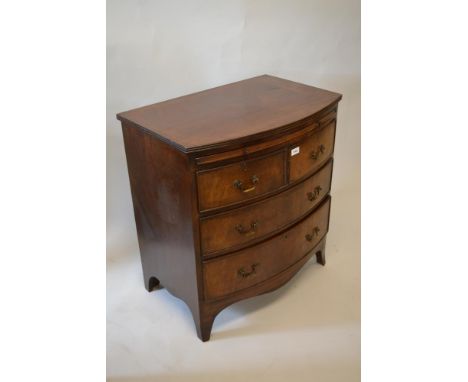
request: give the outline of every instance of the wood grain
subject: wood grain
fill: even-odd
[[[128,120],[154,133],[183,151],[188,152],[225,142],[233,143],[238,139],[264,133],[270,133],[275,129],[304,119],[339,101],[342,95],[325,90],[267,75],[256,77],[143,107],[118,114],[119,120]]]
[[[296,147],[300,150],[299,154],[289,157],[290,178],[291,182],[297,180],[312,173],[331,157],[334,147],[335,129],[336,123],[334,119],[318,131],[303,139],[302,140],[290,145],[291,150]]]
[[[314,212],[299,223],[288,230],[262,243],[246,249],[205,262],[203,269],[205,288],[205,296],[208,301],[254,285],[271,277],[285,269],[296,262],[318,244],[328,231],[328,225],[330,205],[330,196]],[[307,240],[306,235],[311,235],[311,240]],[[244,276],[239,273],[244,271]]]
[[[186,303],[191,310],[199,338],[205,341],[209,339],[213,321],[220,310],[236,301],[276,289],[289,280],[311,256],[315,255],[319,264],[325,264],[325,245],[329,224],[330,198],[329,193],[333,167],[332,159],[339,94],[270,76],[261,76],[118,114],[121,121],[145,286],[150,292],[158,283]],[[300,154],[291,155],[291,149],[300,145]]]
[[[243,160],[232,164],[213,169],[197,172],[197,179],[200,211],[212,209],[219,207],[241,202],[257,197],[265,193],[270,192],[286,184],[285,150],[280,151],[260,158]],[[235,185],[240,183],[240,187]],[[256,182],[252,181],[256,178]]]
[[[234,250],[264,238],[270,234],[285,228],[310,211],[328,194],[331,185],[332,161],[330,160],[326,165],[310,178],[292,188],[257,203],[232,210],[225,213],[213,215],[201,219],[200,230],[202,251],[205,258],[219,255],[225,251]]]

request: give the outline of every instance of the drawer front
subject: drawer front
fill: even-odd
[[[199,209],[202,211],[233,204],[247,200],[269,192],[285,185],[285,151],[280,151],[260,158],[247,160],[217,168],[198,172],[197,177],[199,204]]]
[[[330,206],[330,196],[318,208],[315,212],[293,227],[267,241],[244,250],[207,261],[203,265],[203,270],[205,290],[205,296],[207,300],[218,298],[254,285],[266,280],[284,270],[299,260],[315,247],[328,231],[328,225]]]
[[[239,246],[267,235],[300,218],[317,205],[330,190],[332,163],[330,159],[327,164],[315,174],[296,186],[269,199],[225,213],[201,219],[200,226],[202,252],[205,257],[216,252]]]
[[[303,177],[313,172],[318,168],[331,156],[333,152],[335,132],[336,123],[336,119],[327,122],[323,128],[296,144],[291,146],[291,151],[298,147],[300,151],[295,155],[290,155],[290,181],[294,181]]]

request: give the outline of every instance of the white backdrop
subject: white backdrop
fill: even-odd
[[[151,305],[157,304],[155,294],[164,295],[164,290],[145,295],[139,265],[137,242],[121,131],[115,113],[262,74],[270,74],[344,94],[339,109],[336,141],[331,229],[328,241],[327,266],[333,271],[333,256],[336,252],[337,265],[348,265],[347,269],[337,269],[334,284],[345,283],[345,291],[339,296],[352,305],[342,315],[351,317],[354,326],[350,333],[344,332],[336,337],[323,337],[324,341],[353,337],[353,341],[336,350],[341,355],[336,365],[327,361],[326,367],[313,367],[320,372],[318,381],[340,380],[339,369],[343,372],[347,381],[358,380],[359,360],[359,275],[360,93],[360,3],[356,0],[257,0],[242,0],[213,1],[209,0],[131,1],[114,0],[107,3],[107,174],[108,290],[108,375],[116,378],[156,376],[164,371],[165,380],[180,374],[167,372],[168,365],[174,364],[186,346],[165,348],[167,361],[145,355],[145,337],[141,334],[141,344],[133,335],[125,336],[126,330],[135,333],[134,320],[147,316]],[[142,299],[128,316],[118,315],[135,298]],[[184,307],[180,307],[187,315],[188,335],[198,340]],[[179,303],[168,297],[163,309],[169,309]],[[199,342],[192,345],[204,352],[213,344],[204,345]],[[216,341],[217,321],[214,322],[212,342]],[[205,353],[198,362],[206,368],[203,359],[211,355]],[[154,329],[170,331],[165,325],[158,325]],[[311,279],[320,269],[314,268],[310,275]],[[186,373],[196,373],[196,369],[188,367]],[[254,317],[257,311],[254,306],[250,314]],[[167,337],[169,344],[175,335]],[[306,361],[303,366],[310,372]],[[180,327],[173,329],[180,334]],[[255,374],[258,381],[262,374]]]

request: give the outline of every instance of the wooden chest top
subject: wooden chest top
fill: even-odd
[[[341,99],[341,95],[333,92],[267,75],[260,76],[173,99],[117,114],[119,120],[132,123],[155,134],[181,151],[186,153],[234,145],[246,138],[261,138],[298,123],[320,112]]]

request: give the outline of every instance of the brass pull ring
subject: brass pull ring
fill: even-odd
[[[247,193],[252,191],[255,190],[257,183],[258,185],[259,179],[256,175],[253,175],[251,178],[251,185],[249,186],[244,185],[242,181],[238,180],[235,180],[233,184],[234,184],[234,188],[235,187],[244,193]]]
[[[250,224],[250,228],[247,229],[242,226],[244,225],[240,224],[236,225],[236,229],[239,233],[240,234],[247,236],[250,236],[256,234],[258,226],[258,221],[254,221]]]
[[[307,196],[309,200],[310,201],[315,201],[319,195],[322,190],[323,189],[319,186],[318,186],[314,188],[313,192],[309,192],[308,191]]]
[[[320,144],[317,149],[317,150],[311,152],[311,156],[310,154],[311,159],[316,160],[323,154],[324,154],[325,150],[325,146],[322,144]]]
[[[246,278],[256,273],[256,271],[257,267],[261,264],[257,263],[255,263],[251,265],[251,269],[250,271],[246,271],[243,267],[238,270],[238,275],[242,277],[242,278]]]
[[[312,241],[315,236],[319,236],[318,235],[320,231],[319,227],[315,226],[317,227],[314,227],[311,234],[307,234],[305,237],[307,241]]]

